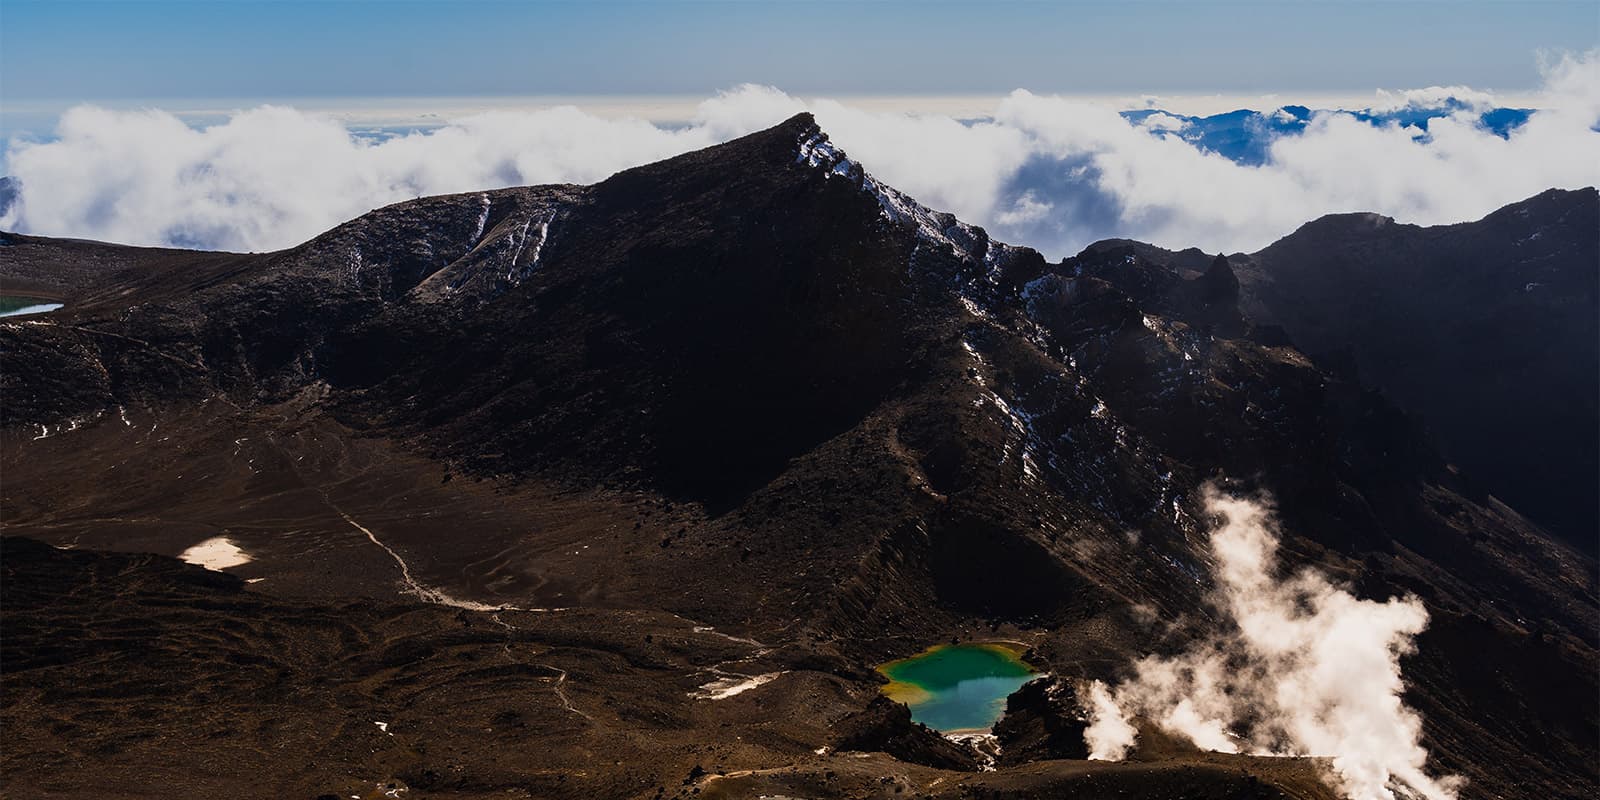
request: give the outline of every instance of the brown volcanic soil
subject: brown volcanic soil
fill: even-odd
[[[1313,764],[1212,756],[1152,764],[1039,763],[1006,775],[932,769],[864,753],[830,751],[831,724],[878,691],[863,675],[810,655],[738,641],[661,612],[587,610],[479,613],[428,605],[370,601],[305,602],[247,591],[239,579],[161,557],[57,550],[25,538],[5,537],[3,599],[7,614],[3,718],[8,734],[4,760],[8,797],[384,797],[540,797],[750,797],[782,790],[810,797],[923,796],[1109,796],[1234,797],[1324,797]],[[716,670],[783,671],[770,683],[724,700],[701,700],[689,695]],[[1289,794],[1269,788],[1281,780]]]
[[[380,796],[392,784],[411,787],[412,796],[650,797],[662,785],[675,795],[692,767],[746,767],[795,758],[828,741],[827,724],[875,689],[868,683],[811,669],[788,671],[778,682],[723,701],[694,700],[688,693],[714,676],[709,669],[794,670],[789,654],[734,640],[665,613],[634,611],[468,612],[432,605],[366,601],[294,601],[245,590],[240,580],[162,557],[61,551],[25,539],[6,537],[5,550],[7,783],[9,796],[248,797]]]
[[[0,232],[0,247],[5,248],[5,271],[0,276],[0,294],[17,294],[75,304],[100,301],[130,303],[148,295],[194,288],[228,273],[241,264],[248,263],[248,257],[230,253],[137,247],[79,240],[55,239]]]
[[[140,786],[159,796],[349,796],[404,781],[411,797],[900,796],[1325,796],[1314,762],[1195,754],[1148,735],[1138,763],[1014,759],[993,772],[955,771],[949,744],[876,711],[874,664],[951,638],[1023,640],[1038,666],[1066,679],[1117,677],[1135,655],[1176,647],[1208,631],[1206,526],[1195,489],[1211,478],[1275,493],[1286,527],[1285,560],[1322,567],[1367,598],[1416,593],[1435,620],[1405,669],[1439,770],[1465,774],[1484,794],[1586,796],[1595,785],[1595,565],[1456,476],[1403,414],[1242,320],[1227,260],[1194,279],[1133,250],[1101,249],[1056,266],[935,214],[887,219],[858,167],[796,163],[815,126],[803,116],[762,134],[623,174],[595,187],[539,187],[426,199],[380,210],[280,254],[151,256],[135,270],[83,279],[78,302],[48,317],[0,324],[5,588],[0,665],[4,674],[5,787],[12,796],[102,796]],[[168,556],[223,535],[255,558],[224,577],[141,552]],[[31,249],[0,247],[0,272],[96,254],[114,246],[32,240]],[[721,677],[784,674],[726,700],[689,696]],[[892,755],[836,752],[844,732]]]

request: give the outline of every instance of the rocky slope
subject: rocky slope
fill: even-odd
[[[244,586],[155,558],[54,551],[7,538],[5,627],[3,722],[28,734],[2,756],[17,795],[93,796],[158,775],[172,777],[166,796],[360,794],[402,779],[414,796],[900,796],[1329,796],[1315,760],[1223,756],[1155,743],[1121,766],[1072,759],[1054,706],[1020,697],[999,770],[975,774],[946,743],[881,707],[870,665],[954,638],[1027,641],[1038,666],[1065,680],[1120,677],[1135,656],[1180,647],[1210,630],[1208,527],[1198,490],[1209,481],[1277,497],[1290,566],[1317,565],[1368,598],[1414,593],[1433,617],[1406,669],[1437,771],[1463,774],[1484,794],[1583,796],[1595,786],[1595,564],[1461,478],[1405,413],[1246,318],[1231,258],[1177,268],[1136,245],[1102,245],[1057,265],[879,184],[803,115],[762,133],[583,186],[536,187],[424,199],[377,210],[289,251],[252,256],[140,250],[104,270],[83,266],[117,247],[12,236],[0,250],[0,276],[74,274],[62,312],[0,324],[4,533],[73,548],[176,555],[205,538],[226,537],[254,559],[229,570]],[[245,721],[233,752],[176,736],[214,708]],[[59,688],[107,684],[113,674],[145,675],[142,691],[106,702]],[[367,717],[405,710],[405,746],[395,745]],[[127,631],[102,648],[97,633],[48,647],[51,630]],[[520,720],[526,744],[500,751],[499,735]],[[182,687],[168,720],[148,706]],[[222,663],[261,665],[219,684]],[[113,747],[131,718],[146,738]],[[63,773],[62,751],[94,770]],[[341,719],[372,742],[328,728]],[[317,741],[316,757],[282,743]]]
[[[1599,544],[1600,514],[1593,492],[1600,479],[1600,194],[1590,188],[1576,191],[1552,190],[1502,209],[1477,222],[1424,228],[1369,214],[1334,215],[1314,221],[1262,251],[1237,261],[1246,314],[1262,322],[1281,325],[1304,352],[1327,356],[1350,355],[1362,381],[1380,390],[1423,422],[1449,459],[1480,485],[1591,554]]]

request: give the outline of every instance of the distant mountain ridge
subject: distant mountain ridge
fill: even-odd
[[[1243,109],[1205,116],[1176,114],[1155,108],[1120,111],[1124,119],[1148,129],[1153,135],[1174,137],[1243,165],[1258,166],[1269,162],[1271,147],[1277,140],[1302,134],[1318,114],[1344,115],[1373,126],[1393,126],[1414,128],[1416,138],[1426,138],[1430,121],[1448,117],[1467,116],[1479,127],[1503,139],[1507,138],[1537,112],[1533,109],[1501,107],[1488,109],[1451,97],[1437,104],[1412,104],[1388,110],[1315,110],[1303,105],[1286,105],[1270,111]]]
[[[1552,190],[1501,209],[1476,222],[1421,228],[1374,215],[1335,215],[1311,222],[1260,252],[1233,260],[1242,286],[1242,308],[1253,320],[1283,326],[1300,348],[1313,354],[1350,353],[1362,379],[1422,418],[1452,460],[1487,489],[1592,553],[1600,543],[1600,514],[1593,489],[1600,484],[1600,201],[1592,187],[1576,191]]]
[[[1332,214],[1310,222],[1261,251],[1227,257],[1240,285],[1239,307],[1257,325],[1280,329],[1295,346],[1386,395],[1421,420],[1449,458],[1480,486],[1552,528],[1562,538],[1591,553],[1599,546],[1600,516],[1591,487],[1600,484],[1600,203],[1594,187],[1576,190],[1553,189],[1498,210],[1477,221],[1423,228],[1371,213]],[[1206,271],[1213,258],[1193,247],[1179,252],[1121,238],[1090,244],[1084,255],[1123,251],[1189,276]]]

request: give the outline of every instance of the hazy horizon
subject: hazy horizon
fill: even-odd
[[[553,182],[592,183],[626,168],[734,138],[809,108],[838,143],[889,184],[1012,242],[1062,256],[1097,238],[1124,237],[1211,250],[1252,250],[1326,212],[1371,211],[1422,224],[1465,221],[1548,188],[1600,183],[1593,153],[1600,116],[1600,7],[1588,2],[1442,3],[966,3],[516,2],[501,0],[426,3],[133,0],[0,0],[0,173],[21,181],[0,225],[23,232],[204,248],[263,249],[288,246],[377,206],[421,195]],[[1259,113],[1209,122],[1199,119],[1241,109]],[[1291,105],[1331,114],[1278,114]]]
[[[232,114],[263,106],[283,106],[327,116],[347,125],[384,126],[442,126],[457,118],[493,111],[532,111],[569,105],[603,118],[635,118],[662,125],[688,124],[707,95],[683,94],[615,94],[461,96],[229,97],[207,98],[37,99],[8,103],[0,125],[0,149],[13,138],[48,139],[65,111],[81,106],[121,110],[159,110],[198,126],[225,121]],[[1000,101],[1016,90],[1122,111],[1150,108],[1186,115],[1205,116],[1239,110],[1271,111],[1286,105],[1301,105],[1320,110],[1361,110],[1383,105],[1416,90],[1463,90],[1492,96],[1498,106],[1536,109],[1541,96],[1537,89],[1506,90],[1459,86],[1379,87],[1324,92],[1184,93],[1154,91],[1138,93],[1070,93],[1038,91],[1024,87],[985,93],[955,94],[927,93],[874,94],[786,92],[791,95],[833,100],[880,113],[933,114],[972,119],[987,116]],[[736,90],[732,85],[710,95]]]
[[[998,238],[1061,258],[1100,238],[1133,238],[1172,248],[1195,246],[1211,251],[1253,251],[1326,212],[1372,211],[1421,225],[1468,221],[1544,190],[1600,184],[1593,153],[1600,110],[1600,57],[1593,52],[1550,61],[1539,90],[1510,96],[1463,86],[1428,87],[1347,95],[1053,95],[1043,94],[809,97],[749,84],[707,97],[425,98],[316,99],[308,103],[242,106],[196,103],[174,109],[77,105],[63,112],[40,111],[52,135],[8,138],[4,171],[21,181],[15,204],[0,212],[0,226],[28,233],[209,249],[262,250],[290,246],[378,206],[417,196],[545,183],[593,183],[624,169],[751,133],[808,108],[837,143],[879,177],[930,206],[987,228]],[[1491,116],[1519,108],[1539,109],[1523,119],[1490,126]],[[1206,121],[1208,115],[1255,106],[1255,115]],[[1316,111],[1303,119],[1277,110],[1295,104]]]

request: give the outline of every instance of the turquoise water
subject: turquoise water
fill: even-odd
[[[54,303],[36,298],[19,296],[0,295],[0,317],[51,311],[62,307],[61,303]]]
[[[912,657],[882,665],[877,669],[892,681],[883,689],[889,697],[909,706],[914,721],[944,732],[988,731],[1004,711],[1006,698],[1037,675],[1020,658],[1021,648],[1008,644],[941,645]]]

